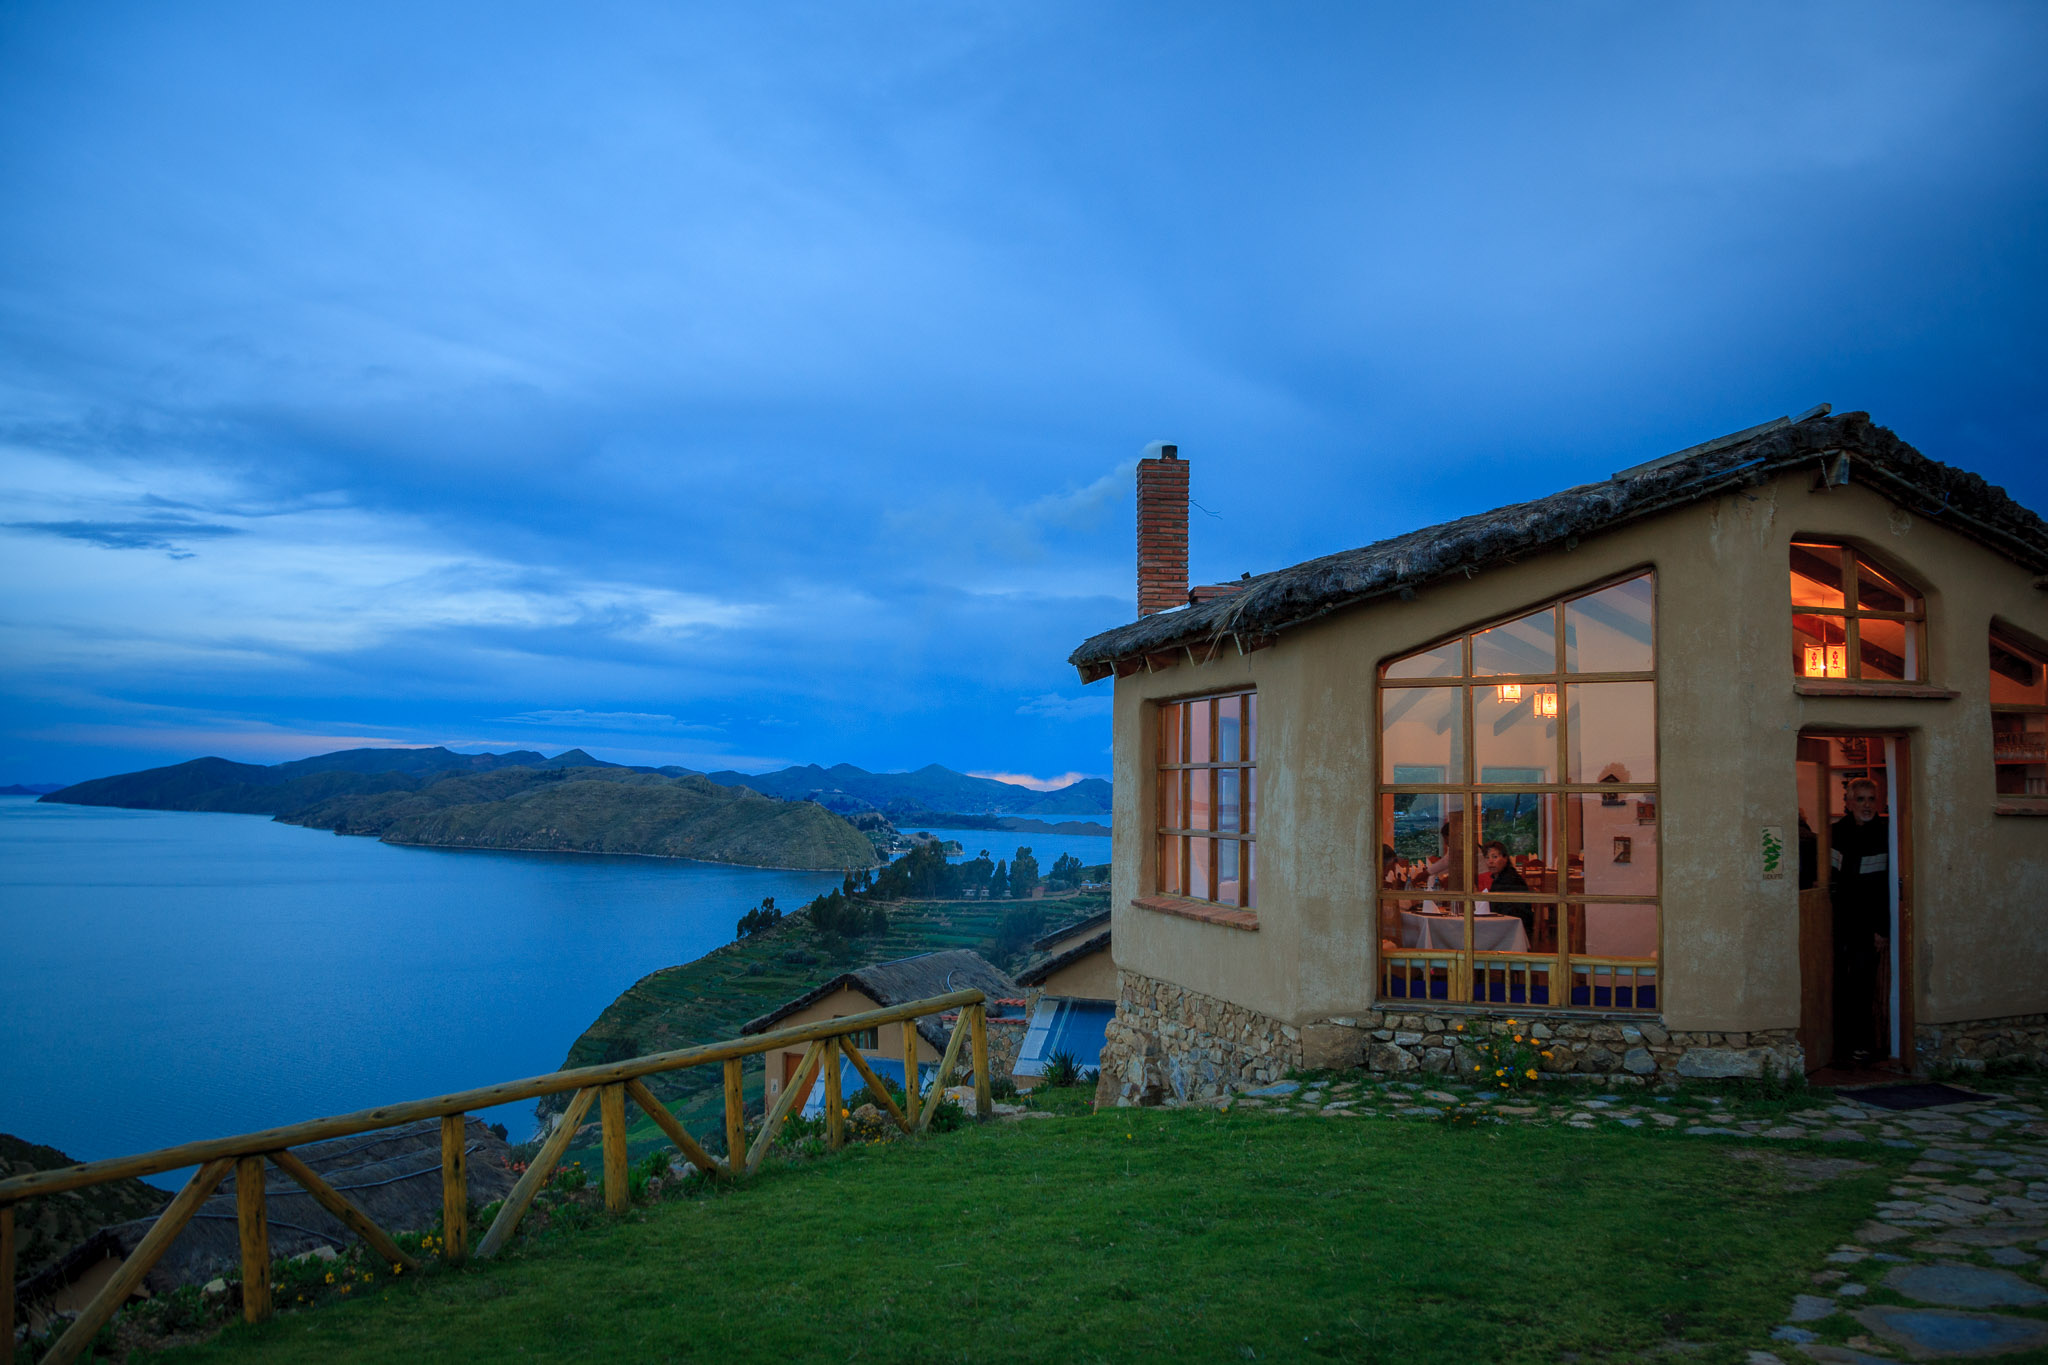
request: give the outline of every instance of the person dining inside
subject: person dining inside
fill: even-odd
[[[1485,864],[1480,889],[1493,892],[1529,892],[1531,888],[1511,859],[1505,844],[1498,840],[1484,844]],[[1494,901],[1489,905],[1493,913],[1509,915],[1520,919],[1533,942],[1536,932],[1534,909],[1530,904],[1510,901]]]

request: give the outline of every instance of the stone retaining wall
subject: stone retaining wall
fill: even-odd
[[[1551,1054],[1537,1063],[1546,1073],[1600,1077],[1613,1084],[1654,1083],[1682,1078],[1739,1078],[1800,1073],[1805,1060],[1794,1029],[1763,1030],[1744,1033],[1670,1031],[1652,1017],[1601,1018],[1557,1013],[1518,1013],[1442,1010],[1425,1014],[1387,1008],[1317,1022],[1303,1028],[1305,1065],[1312,1068],[1361,1069],[1384,1074],[1411,1072],[1442,1074],[1468,1072],[1473,1064],[1462,1048],[1458,1025],[1483,1020],[1497,1025],[1511,1016],[1540,1049]]]
[[[2030,1014],[1970,1021],[1916,1025],[1914,1039],[1916,1068],[1924,1071],[1943,1064],[1969,1070],[1979,1070],[1996,1061],[2011,1059],[2039,1065],[2048,1064],[2048,1014]]]
[[[1146,1105],[1213,1098],[1232,1090],[1271,1083],[1302,1064],[1302,1032],[1276,1018],[1166,982],[1120,970],[1116,1015],[1107,1027],[1097,1087],[1098,1104]]]

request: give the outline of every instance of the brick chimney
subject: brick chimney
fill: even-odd
[[[1189,482],[1188,464],[1178,458],[1176,445],[1163,445],[1158,458],[1141,460],[1137,465],[1138,577],[1138,611],[1141,617],[1188,604],[1188,528]]]

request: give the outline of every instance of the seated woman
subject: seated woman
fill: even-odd
[[[1503,842],[1493,841],[1484,845],[1486,860],[1485,889],[1492,892],[1527,892],[1531,890],[1526,880],[1512,862]],[[1493,913],[1511,915],[1520,919],[1533,942],[1535,934],[1534,907],[1526,903],[1496,900],[1490,903]]]

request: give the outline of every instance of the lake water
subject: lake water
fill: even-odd
[[[471,852],[400,847],[273,823],[264,817],[40,805],[31,798],[0,797],[0,1129],[90,1160],[544,1073],[559,1066],[573,1041],[619,993],[649,971],[693,959],[732,938],[736,918],[766,895],[795,909],[839,877],[652,858]],[[533,1131],[531,1102],[491,1112],[520,1141]]]
[[[938,838],[959,841],[965,851],[962,856],[949,860],[957,862],[972,858],[985,848],[993,860],[1009,862],[1020,846],[1031,848],[1043,876],[1059,856],[1071,853],[1088,866],[1110,862],[1111,839],[1107,836],[1081,836],[1038,833],[1030,834],[1002,831],[940,829],[906,826],[905,832],[927,832]]]

